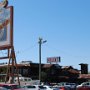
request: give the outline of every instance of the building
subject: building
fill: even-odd
[[[79,70],[75,69],[71,66],[65,66],[63,67],[58,64],[41,64],[41,80],[45,82],[64,82],[62,81],[67,82],[72,82],[70,81],[75,82],[77,82],[77,80],[79,76]],[[23,61],[18,64],[17,65],[20,76],[21,75],[25,77],[29,77],[33,79],[39,79],[39,64],[38,63],[34,63],[30,61]],[[5,78],[6,72],[7,64],[2,63],[4,64],[0,65],[0,71],[1,75],[0,78],[3,79]],[[15,69],[14,72],[15,74],[16,70],[15,67],[14,69]]]

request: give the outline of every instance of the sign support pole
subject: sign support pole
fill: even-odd
[[[7,69],[7,73],[5,82],[9,83],[13,84],[11,83],[14,83],[14,78],[17,77],[18,77],[18,84],[20,85],[19,79],[18,70],[16,59],[14,48],[13,46],[11,49],[11,52],[9,56],[9,61]],[[7,78],[9,78],[9,81],[7,82]]]

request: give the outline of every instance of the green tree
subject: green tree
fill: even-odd
[[[47,73],[42,71],[41,74],[41,81],[44,82],[45,81],[47,77]]]

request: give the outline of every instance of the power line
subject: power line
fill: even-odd
[[[18,54],[28,52],[30,50],[36,47],[38,45],[34,44],[33,46],[26,48],[22,50],[15,51],[16,53],[16,57],[17,55]]]

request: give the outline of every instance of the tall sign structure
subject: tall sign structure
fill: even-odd
[[[16,58],[14,49],[13,40],[13,6],[8,6],[8,0],[2,0],[4,1],[0,2],[0,50],[7,50],[7,52],[8,52],[6,56],[0,56],[0,59],[9,59],[9,61],[7,69],[6,81],[5,81],[6,83],[9,79],[10,82],[8,83],[14,83],[14,77],[18,77],[18,84],[19,82],[18,72]],[[17,70],[14,70],[15,69]]]

